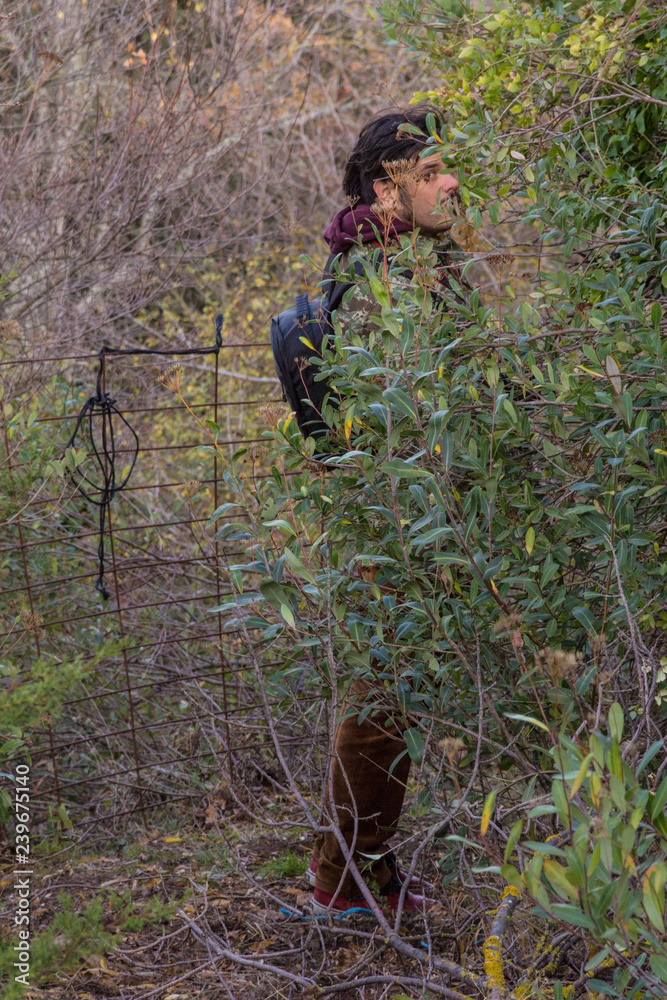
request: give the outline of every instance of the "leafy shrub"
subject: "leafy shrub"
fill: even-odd
[[[378,680],[361,715],[393,703],[406,728],[407,752],[420,767],[418,803],[450,851],[474,852],[477,892],[498,893],[504,877],[543,923],[549,948],[537,943],[512,995],[573,993],[555,980],[566,957],[590,988],[610,996],[661,996],[667,979],[663,938],[667,788],[664,777],[664,678],[667,624],[666,530],[667,378],[662,297],[667,278],[663,160],[664,107],[650,99],[665,92],[665,30],[659,6],[599,0],[584,7],[570,3],[497,4],[478,18],[465,4],[400,1],[382,5],[388,30],[427,58],[442,87],[420,94],[443,105],[448,129],[423,138],[459,176],[465,213],[456,233],[472,257],[464,275],[483,265],[489,280],[483,293],[453,283],[453,295],[441,290],[431,243],[405,236],[386,271],[367,261],[362,290],[376,302],[374,330],[363,336],[343,320],[318,363],[340,402],[326,414],[333,427],[328,453],[316,455],[313,440],[304,447],[293,422],[268,415],[278,459],[269,480],[250,484],[239,471],[239,454],[227,476],[235,507],[223,506],[213,517],[221,542],[243,540],[249,559],[228,569],[237,594],[223,608],[251,648],[280,647],[285,664],[275,683],[307,655],[334,694],[358,679]],[[444,858],[445,879],[456,882],[458,867]]]
[[[622,757],[631,757],[623,740],[623,713],[617,703],[609,710],[608,735],[596,730],[589,737],[587,752],[571,738],[561,733],[552,752],[555,773],[552,784],[553,804],[538,806],[526,815],[527,827],[532,816],[557,815],[561,832],[544,843],[525,843],[535,853],[521,875],[513,864],[502,864],[501,873],[515,889],[528,891],[541,915],[558,921],[572,933],[586,939],[591,953],[585,966],[591,988],[610,995],[622,995],[627,986],[629,996],[646,989],[649,996],[663,994],[667,976],[667,949],[665,945],[665,882],[667,878],[667,777],[653,791],[644,777],[657,755],[665,752],[663,740],[656,740],[634,766]],[[603,968],[615,968],[613,984],[594,978]],[[516,829],[505,846],[505,860],[513,853],[520,832]],[[572,938],[565,934],[560,943],[561,956],[571,946]]]
[[[429,286],[435,279],[427,243],[414,250],[405,236],[400,257],[381,282],[369,264],[365,289],[377,300],[377,329],[366,339],[338,328],[320,363],[341,403],[327,414],[334,427],[328,455],[313,461],[314,441],[303,452],[297,429],[289,418],[273,431],[281,458],[271,477],[252,491],[234,469],[226,477],[246,518],[219,527],[220,539],[244,542],[251,560],[229,568],[238,596],[222,607],[259,645],[285,641],[285,668],[308,652],[327,683],[380,678],[405,721],[408,752],[417,764],[442,728],[462,735],[462,744],[489,774],[500,768],[507,812],[514,811],[513,834],[497,827],[500,841],[518,840],[517,806],[549,833],[571,834],[564,890],[552,847],[544,864],[540,847],[523,877],[541,912],[587,931],[601,962],[623,950],[608,928],[618,927],[618,908],[644,906],[644,921],[633,933],[651,953],[651,974],[624,957],[635,978],[664,972],[662,948],[640,888],[625,899],[616,849],[639,853],[638,874],[662,900],[664,793],[639,784],[639,775],[621,761],[617,744],[599,735],[600,710],[616,697],[632,724],[630,747],[661,749],[664,710],[655,697],[667,603],[663,521],[664,459],[656,442],[663,439],[667,378],[656,309],[637,296],[619,321],[617,303],[600,304],[591,332],[531,333],[540,318],[530,306],[505,317],[502,291],[500,313],[481,303],[478,294],[453,296],[436,309]],[[562,784],[574,767],[573,754],[591,799],[596,809],[568,807]],[[553,801],[529,815],[536,783],[550,788],[544,754],[552,755]],[[589,864],[597,918],[584,895],[576,915],[573,900],[584,863]],[[581,842],[609,826],[610,855],[582,854]],[[420,803],[444,814],[448,795],[443,788],[423,788]],[[582,763],[576,739],[588,730],[592,755]],[[543,744],[523,736],[527,724],[551,735]],[[375,711],[383,701],[376,687],[362,714]],[[416,281],[402,281],[402,270],[411,255]],[[544,278],[546,294],[563,290],[557,279]],[[467,738],[482,719],[484,742]],[[619,816],[630,809],[635,819],[621,830]],[[245,589],[249,573],[259,574],[259,588]],[[569,900],[546,905],[555,890]],[[231,511],[227,503],[212,518],[216,522]],[[624,346],[622,365],[615,355],[620,337]],[[601,805],[603,775],[611,790]],[[525,884],[515,868],[510,883]]]

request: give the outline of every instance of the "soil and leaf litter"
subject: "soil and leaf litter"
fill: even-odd
[[[264,835],[252,821],[231,818],[224,821],[224,837],[197,827],[165,835],[164,830],[128,829],[122,844],[117,841],[68,851],[67,855],[42,853],[36,863],[41,876],[34,897],[33,969],[40,981],[38,996],[164,996],[173,992],[183,997],[228,996],[218,979],[220,974],[236,997],[270,996],[281,987],[280,975],[257,982],[257,963],[246,969],[233,958],[246,958],[252,963],[272,962],[290,973],[324,963],[322,984],[339,982],[341,973],[350,978],[404,976],[406,965],[383,943],[371,918],[360,916],[344,926],[309,926],[306,886],[303,875],[308,860],[307,837],[303,834],[290,839]],[[471,921],[455,902],[449,914],[439,914],[432,929],[439,951],[459,958],[462,933]],[[235,956],[211,963],[208,948],[193,935],[187,921],[195,921],[217,945]],[[423,947],[420,926],[411,920],[403,936],[416,947]],[[222,823],[221,798],[206,807]],[[1,887],[7,904],[12,903],[7,878]],[[282,809],[282,818],[289,819],[294,810]]]

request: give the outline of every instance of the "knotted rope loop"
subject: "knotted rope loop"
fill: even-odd
[[[104,533],[108,508],[115,495],[127,486],[137,461],[140,445],[137,433],[117,407],[116,402],[104,389],[105,361],[108,354],[132,355],[188,356],[218,354],[222,346],[223,314],[217,314],[215,321],[215,343],[213,347],[174,350],[101,348],[99,352],[99,365],[96,382],[96,392],[83,405],[78,415],[74,430],[64,447],[64,451],[74,446],[81,429],[85,427],[83,443],[99,470],[99,480],[95,480],[85,471],[77,469],[71,473],[70,477],[79,493],[87,500],[99,507],[98,574],[95,587],[105,601],[111,597],[104,584],[105,568],[105,548]],[[129,434],[131,441],[130,449],[131,459],[121,480],[117,481],[116,463],[119,420]]]

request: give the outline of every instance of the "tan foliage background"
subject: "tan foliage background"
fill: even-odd
[[[301,277],[293,265],[303,247],[309,248],[340,204],[339,171],[361,121],[393,100],[409,100],[416,67],[385,46],[363,6],[350,0],[320,3],[279,0],[242,3],[225,0],[109,4],[104,0],[15,0],[5,6],[0,23],[0,273],[16,272],[2,311],[24,329],[23,346],[116,344],[191,338],[205,313],[254,296],[263,281],[273,286],[265,296],[280,308],[283,285],[292,296]],[[273,308],[243,307],[227,317],[248,340],[266,339],[263,325]],[[175,324],[162,322],[166,298]]]

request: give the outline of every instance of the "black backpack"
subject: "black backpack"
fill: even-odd
[[[340,305],[345,292],[352,285],[332,279],[326,284],[323,296],[311,301],[305,293],[296,296],[296,306],[273,317],[271,323],[271,344],[274,356],[275,370],[283,388],[283,400],[289,404],[296,417],[299,428],[304,437],[312,436],[316,438],[326,435],[329,429],[322,416],[324,401],[330,389],[329,380],[321,377],[316,381],[320,367],[309,362],[314,355],[321,356],[323,335],[332,333],[331,315]],[[363,276],[364,268],[360,260],[355,260],[353,265],[356,275]],[[329,274],[336,255],[331,254],[326,264],[325,273]],[[372,259],[377,268],[385,258],[382,254]],[[328,401],[335,406],[337,401],[335,396]],[[442,300],[436,293],[435,300]],[[303,342],[308,341],[312,347]]]
[[[316,380],[320,367],[309,362],[314,355],[321,356],[323,336],[332,333],[331,314],[338,307],[349,284],[339,283],[332,278],[325,287],[324,294],[315,300],[309,300],[306,294],[296,296],[296,306],[273,317],[271,323],[271,341],[276,373],[283,388],[283,400],[289,404],[296,417],[299,428],[304,437],[311,436],[317,438],[327,434],[329,428],[321,415],[325,398],[330,389],[328,380],[323,378]],[[334,259],[333,254],[327,262],[326,269],[327,274]]]

